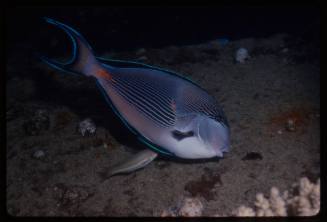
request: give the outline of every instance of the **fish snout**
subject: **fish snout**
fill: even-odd
[[[223,157],[223,153],[229,151],[230,138],[229,132],[229,128],[223,124],[217,121],[210,118],[207,118],[201,122],[199,126],[199,135],[202,140],[206,145],[208,149],[214,150],[214,151],[218,157]]]

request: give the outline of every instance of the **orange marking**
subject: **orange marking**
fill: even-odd
[[[299,131],[300,133],[304,133],[312,117],[312,114],[316,112],[309,106],[305,104],[301,104],[301,106],[298,106],[292,107],[288,110],[279,113],[270,117],[268,124],[268,130],[271,132],[275,132],[280,129],[285,129],[287,122],[291,120],[294,123],[296,131]]]
[[[101,78],[103,78],[111,81],[113,77],[112,76],[109,72],[103,69],[100,69],[96,71],[96,77]]]
[[[171,102],[171,108],[174,110],[172,111],[176,111],[176,104],[174,100]]]

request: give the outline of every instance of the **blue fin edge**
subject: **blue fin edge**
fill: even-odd
[[[195,85],[201,88],[203,88],[202,87],[198,85],[198,84],[188,77],[180,73],[175,72],[171,70],[166,69],[155,66],[150,65],[143,63],[135,61],[120,60],[104,58],[102,57],[96,57],[96,59],[100,60],[101,63],[104,62],[115,62],[129,64],[140,65],[145,68],[148,68],[156,70],[165,72],[179,77],[190,82]],[[104,65],[109,65],[110,67],[110,64],[106,64],[104,63]]]
[[[72,57],[66,62],[61,64],[64,65],[68,65],[74,62],[76,58],[77,50],[77,44],[75,39],[69,31],[73,32],[74,33],[78,36],[80,37],[81,36],[77,31],[70,27],[62,23],[50,18],[46,17],[44,17],[44,18],[46,22],[55,26],[56,26],[64,31],[70,38],[73,44],[73,48],[72,50],[73,54]]]
[[[170,152],[165,149],[154,144],[145,138],[144,136],[140,135],[139,134],[138,140],[142,142],[142,143],[146,145],[153,150],[162,154],[164,154],[170,156],[174,156],[174,154]]]
[[[72,71],[69,70],[64,67],[65,65],[66,64],[62,63],[52,60],[45,56],[41,55],[37,55],[37,56],[42,62],[47,64],[49,66],[56,70],[58,70],[64,73],[71,74],[77,76],[81,76],[81,73],[76,72]]]

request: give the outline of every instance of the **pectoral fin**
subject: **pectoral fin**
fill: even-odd
[[[108,171],[99,173],[100,175],[104,180],[109,178],[112,176],[119,174],[125,173],[129,173],[141,168],[142,168],[148,164],[155,159],[158,155],[157,153],[152,151],[148,149],[145,149],[134,155],[130,158],[118,164],[109,170]]]

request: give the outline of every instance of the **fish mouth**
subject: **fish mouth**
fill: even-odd
[[[220,152],[223,156],[223,153],[228,153],[230,149],[230,137],[229,132],[223,146],[220,148],[219,149],[219,154]]]
[[[215,151],[218,157],[223,157],[223,154],[229,152],[229,146],[227,143],[226,145],[221,148],[220,147],[217,151],[216,149]]]
[[[219,151],[215,151],[216,155],[221,158],[223,157],[223,152]]]

